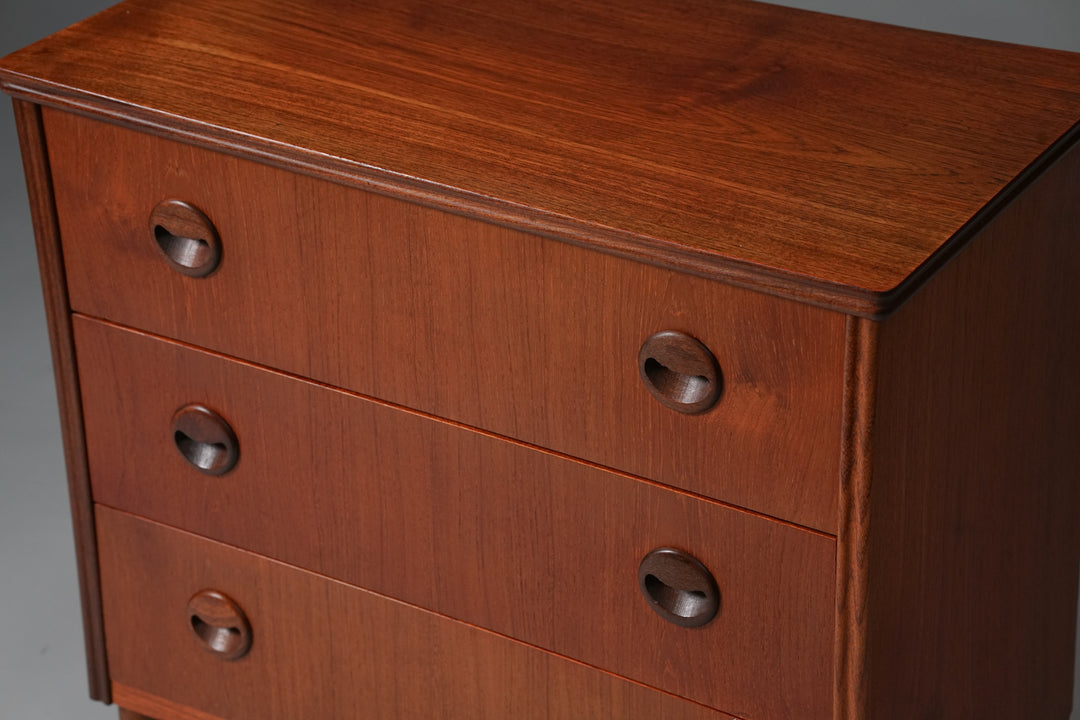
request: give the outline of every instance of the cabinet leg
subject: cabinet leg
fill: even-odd
[[[154,720],[154,719],[136,712],[124,709],[125,708],[119,708],[119,720]]]

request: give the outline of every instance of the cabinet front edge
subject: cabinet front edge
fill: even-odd
[[[20,143],[37,249],[58,401],[76,550],[90,697],[106,703],[111,702],[111,690],[106,656],[95,526],[85,442],[78,375],[60,238],[40,106],[15,97],[13,104]]]
[[[220,127],[95,95],[21,75],[0,71],[0,89],[16,98],[124,126],[150,134],[278,167],[286,170],[420,204],[424,206],[654,265],[854,316],[879,319],[889,316],[975,236],[995,215],[1080,138],[1080,123],[1050,146],[918,268],[893,289],[876,290],[830,282],[695,249],[668,240],[609,227],[400,174]]]

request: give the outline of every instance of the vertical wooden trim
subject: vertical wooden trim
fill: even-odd
[[[865,720],[869,689],[866,669],[868,542],[869,538],[872,440],[877,384],[877,323],[863,318],[848,317],[846,332],[845,393],[839,523],[837,550],[837,588],[834,715],[837,720]]]
[[[17,99],[13,102],[34,227],[61,421],[80,584],[90,697],[108,703],[111,697],[106,657],[94,518],[84,436],[81,402],[59,230],[54,201],[40,106]]]

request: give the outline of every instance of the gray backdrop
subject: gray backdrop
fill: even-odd
[[[12,114],[5,101],[0,109],[0,720],[78,719],[115,718],[115,710],[87,701],[77,582],[55,394],[29,214]],[[1080,0],[787,0],[781,4],[952,33],[1080,51]],[[110,5],[109,0],[0,0],[0,56],[12,51]],[[1080,720],[1080,680],[1074,690],[1073,720]]]

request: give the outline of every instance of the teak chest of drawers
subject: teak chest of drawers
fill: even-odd
[[[0,61],[0,83],[14,97],[51,328],[80,568],[92,697],[157,720],[341,718],[653,718],[717,720],[967,720],[980,717],[1066,720],[1070,707],[1080,533],[1076,444],[1080,431],[1080,149],[1080,56],[882,26],[740,0],[680,3],[207,0],[130,0]]]

